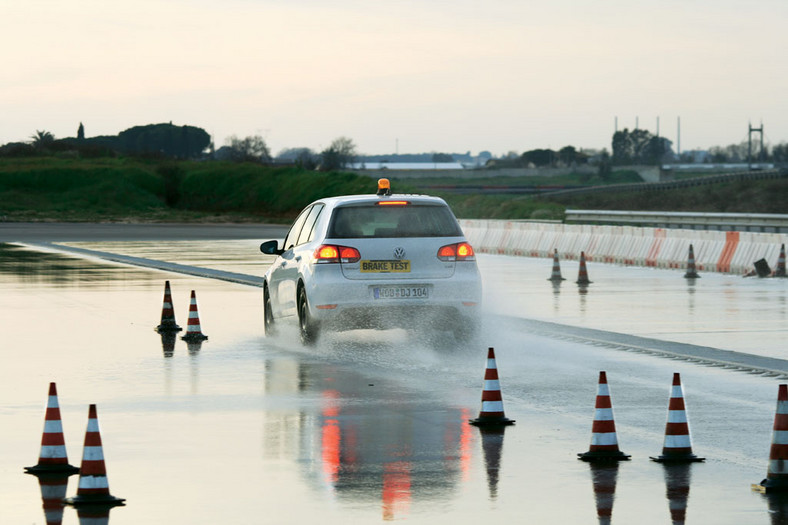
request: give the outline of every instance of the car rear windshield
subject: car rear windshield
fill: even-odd
[[[386,238],[415,237],[450,237],[461,236],[462,232],[458,223],[448,207],[441,205],[416,205],[412,204],[391,206],[374,205],[356,205],[339,207],[334,210],[331,224],[328,233],[330,238],[361,238],[365,237]]]

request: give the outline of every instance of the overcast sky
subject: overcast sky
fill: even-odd
[[[74,136],[81,121],[87,136],[115,134],[131,126],[171,121],[205,128],[220,147],[228,136],[263,135],[274,154],[286,147],[325,148],[338,135],[352,138],[361,153],[490,151],[494,154],[548,147],[609,148],[616,116],[619,128],[639,126],[654,132],[660,116],[660,134],[676,143],[677,117],[681,117],[681,150],[746,141],[748,124],[764,125],[765,139],[773,144],[788,141],[788,1],[784,0],[549,0],[386,0],[0,0],[0,144],[27,140],[38,130],[50,131],[58,138]]]

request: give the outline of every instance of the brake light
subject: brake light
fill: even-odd
[[[355,248],[343,246],[331,245],[321,245],[315,250],[314,257],[316,263],[353,263],[360,260],[360,252]]]
[[[475,253],[471,245],[467,241],[449,245],[441,247],[438,251],[437,256],[440,260],[449,262],[454,261],[470,261],[475,260]]]
[[[385,201],[379,201],[376,203],[377,205],[388,206],[405,206],[410,204],[409,201],[393,200],[387,200]]]

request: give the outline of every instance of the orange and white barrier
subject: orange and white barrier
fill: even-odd
[[[686,269],[688,265],[687,254],[690,244],[694,249],[696,271],[729,273],[741,276],[751,270],[755,261],[764,258],[772,268],[780,268],[780,247],[788,241],[788,235],[775,233],[694,230],[597,225],[575,225],[489,220],[461,220],[461,224],[468,240],[479,253],[551,258],[557,249],[565,260],[576,260],[583,251],[588,261],[660,268]]]
[[[165,281],[165,286],[162,310],[160,323],[155,330],[159,333],[177,332],[182,330],[180,326],[177,325],[175,318],[170,286],[170,280]]]

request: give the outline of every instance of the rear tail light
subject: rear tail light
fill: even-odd
[[[437,256],[441,261],[471,261],[475,260],[475,253],[471,245],[466,242],[461,242],[441,247],[438,251]]]
[[[314,257],[316,263],[354,263],[360,261],[360,252],[355,248],[343,246],[331,245],[321,245],[315,250]]]

